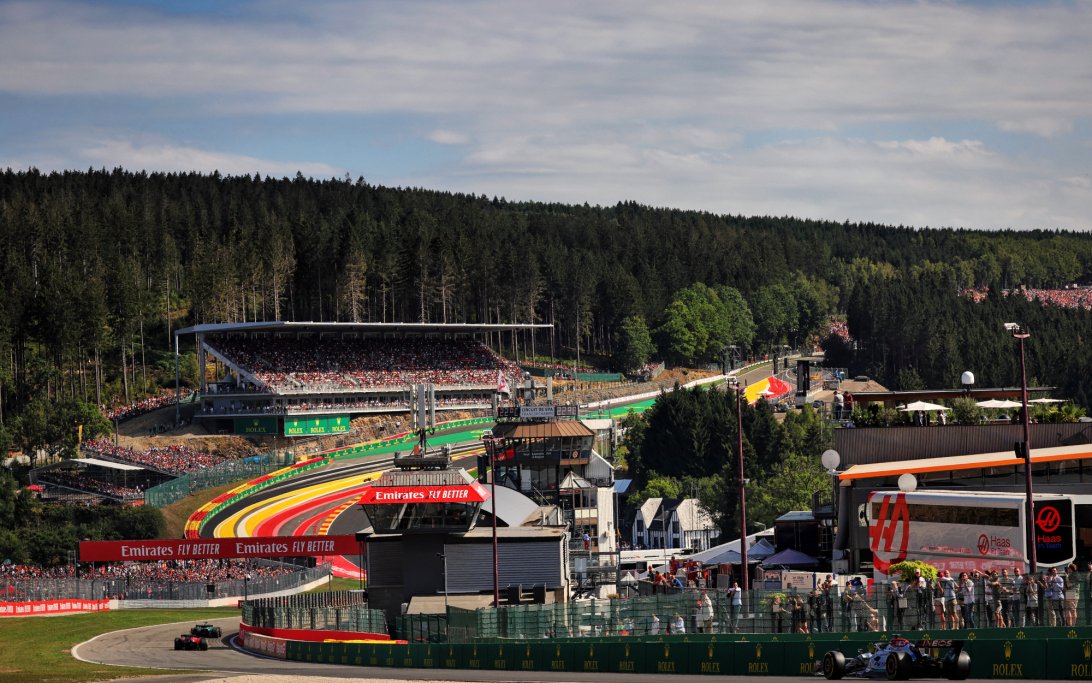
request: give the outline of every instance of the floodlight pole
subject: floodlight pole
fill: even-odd
[[[744,390],[740,386],[736,386],[738,454],[739,485],[740,539],[741,573],[743,590],[749,591],[749,578],[748,555],[746,523],[746,505],[744,467],[743,442],[741,402],[741,395]]]
[[[486,449],[490,459],[491,477],[492,519],[492,550],[493,572],[493,603],[494,609],[499,609],[499,563],[498,554],[497,521],[498,507],[496,495],[496,437],[487,437],[485,441]]]
[[[1026,516],[1029,571],[1034,575],[1037,571],[1037,553],[1033,493],[1032,470],[1029,424],[1030,420],[1024,342],[1030,337],[1030,333],[1018,325],[1010,323],[1005,325],[1018,342],[1020,363],[1022,408],[1023,414],[1023,454],[1025,462],[1026,508]]]

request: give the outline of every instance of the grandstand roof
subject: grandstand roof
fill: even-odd
[[[561,420],[559,421],[537,422],[519,422],[499,423],[491,430],[494,436],[500,438],[527,439],[570,437],[587,437],[595,434],[579,421],[573,420]]]
[[[201,324],[175,330],[175,336],[186,334],[207,334],[253,332],[350,332],[373,333],[391,332],[398,333],[459,333],[468,334],[501,331],[509,331],[552,328],[550,324],[506,324],[422,323],[402,322],[380,323],[270,321],[262,322],[230,323],[213,323]]]
[[[128,471],[134,471],[143,470],[143,467],[104,460],[96,458],[84,458],[69,461],[78,464],[96,466],[113,469]]]

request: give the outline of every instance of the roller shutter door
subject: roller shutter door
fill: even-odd
[[[377,543],[369,543],[367,560],[368,580],[369,585],[377,587],[400,586],[404,584],[403,575],[406,569],[403,565],[402,542]]]
[[[498,549],[499,585],[502,590],[508,585],[521,585],[527,588],[536,585],[544,585],[550,589],[562,586],[561,545],[557,541],[539,543],[524,543],[500,545]],[[448,588],[451,593],[476,593],[493,590],[492,544],[461,544],[444,546],[448,561],[449,581]]]

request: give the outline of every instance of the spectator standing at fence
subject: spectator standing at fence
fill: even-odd
[[[1068,626],[1075,626],[1077,622],[1077,617],[1079,597],[1080,580],[1076,564],[1072,562],[1066,569],[1064,577],[1065,623]]]
[[[773,625],[773,631],[776,633],[782,633],[783,623],[783,617],[785,610],[781,595],[774,595],[771,602],[770,608]]]
[[[823,631],[823,614],[822,591],[817,587],[809,593],[807,606],[809,613],[810,632],[819,632]]]
[[[728,590],[728,595],[730,599],[730,626],[732,634],[738,632],[738,622],[742,609],[742,591],[737,581],[733,581],[731,586]]]
[[[966,572],[960,572],[959,591],[957,595],[962,597],[962,603],[961,612],[964,627],[971,629],[976,628],[976,587],[974,577]]]
[[[1046,626],[1061,626],[1065,624],[1064,602],[1065,594],[1065,580],[1058,572],[1057,567],[1050,567],[1044,593],[1046,601]]]
[[[1002,601],[1000,595],[1000,589],[999,576],[996,570],[992,570],[983,576],[983,592],[984,614],[986,625],[991,625],[999,627],[1005,627],[1002,612]]]
[[[929,606],[929,602],[927,592],[928,584],[920,569],[916,569],[914,577],[908,589],[914,595],[917,612],[917,622],[915,628],[921,630],[925,625],[926,616]]]
[[[658,635],[660,631],[660,621],[657,615],[654,613],[650,615],[648,630],[649,635]]]
[[[836,420],[842,420],[844,409],[844,396],[839,390],[835,389],[833,394],[834,406],[834,416]]]
[[[899,629],[903,629],[903,615],[908,605],[908,601],[906,593],[906,588],[901,586],[897,580],[892,580],[889,588],[888,599],[892,608],[894,628]]]
[[[939,586],[939,598],[935,599],[934,603],[938,608],[937,614],[940,624],[940,628],[954,629],[959,627],[958,607],[956,597],[955,579],[951,577],[949,570],[943,570],[937,582]]]
[[[1040,595],[1040,583],[1037,575],[1033,575],[1025,571],[1024,578],[1023,596],[1025,607],[1024,626],[1037,626],[1041,623],[1039,617]]]
[[[702,632],[708,634],[713,632],[713,621],[714,611],[712,602],[708,594],[703,590],[700,601],[700,614],[703,628]]]
[[[820,587],[822,594],[821,598],[824,615],[821,619],[825,620],[824,626],[824,630],[828,632],[833,631],[833,611],[834,597],[831,592],[834,590],[833,577],[828,574]]]
[[[1010,576],[1007,568],[1003,568],[1000,575],[997,580],[997,593],[1001,603],[1001,620],[1004,626],[1012,627],[1016,625],[1016,608],[1018,605],[1014,599],[1017,593],[1014,578]]]
[[[676,612],[673,619],[672,626],[672,632],[675,634],[686,634],[685,623],[683,618],[680,613]]]

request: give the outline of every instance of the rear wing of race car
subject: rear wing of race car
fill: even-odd
[[[956,656],[963,650],[965,640],[945,639],[923,639],[916,641],[915,645],[919,650],[934,649],[941,649],[946,648],[952,650]]]

